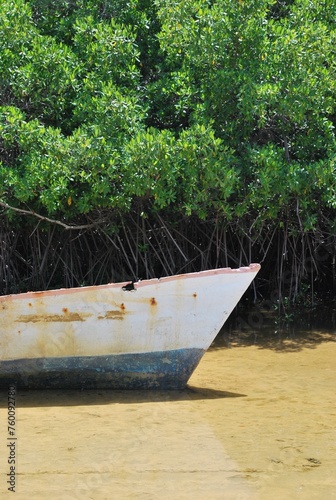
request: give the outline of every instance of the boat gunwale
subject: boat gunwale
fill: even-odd
[[[133,283],[135,290],[139,288],[165,282],[180,280],[192,279],[196,278],[224,274],[234,274],[247,273],[251,272],[256,273],[260,270],[260,264],[256,263],[252,263],[248,266],[244,266],[237,268],[232,268],[230,267],[214,269],[190,273],[180,274],[158,278],[154,278],[133,282],[130,280],[123,282],[103,284],[101,285],[92,285],[81,287],[64,288],[41,291],[32,291],[15,294],[12,294],[0,296],[0,302],[4,302],[8,300],[18,300],[28,298],[39,298],[46,296],[65,295],[84,292],[89,290],[91,291],[109,289],[122,288]]]

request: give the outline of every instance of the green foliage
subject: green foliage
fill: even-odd
[[[14,98],[21,108],[27,110],[30,118],[38,118],[45,122],[58,126],[64,127],[78,88],[77,76],[78,70],[78,63],[77,59],[70,49],[64,44],[55,42],[53,38],[47,36],[41,37],[37,36],[33,40],[30,48],[22,65],[13,71],[13,78],[11,87]]]
[[[16,142],[20,151],[20,160],[15,169],[2,165],[0,171],[0,179],[4,190],[11,192],[15,200],[33,205],[39,210],[44,209],[49,215],[64,211],[70,217],[80,213],[86,213],[95,208],[110,206],[122,208],[127,205],[121,185],[122,176],[119,171],[116,156],[112,146],[104,144],[104,138],[99,135],[90,134],[84,129],[78,129],[71,136],[65,137],[59,129],[42,126],[37,119],[28,122],[16,108],[5,108],[2,115],[2,124],[0,130],[8,146]]]
[[[83,19],[79,19],[74,26],[75,33],[73,41],[74,43],[74,49],[84,66],[83,71],[86,77],[92,80],[93,84],[99,88],[99,82],[106,82],[111,80],[115,83],[122,86],[131,87],[138,82],[138,71],[136,64],[138,57],[138,53],[135,43],[134,35],[130,29],[120,25],[113,20],[97,23],[91,15]]]
[[[234,191],[236,180],[236,173],[234,169],[234,160],[232,151],[224,147],[221,140],[215,137],[213,130],[202,125],[196,125],[191,128],[182,132],[177,139],[170,131],[151,129],[141,132],[127,145],[126,152],[125,165],[129,176],[126,183],[130,194],[140,197],[151,197],[154,201],[154,206],[160,209],[165,208],[172,204],[183,213],[189,214],[196,213],[200,218],[205,218],[210,209],[216,208],[220,211],[229,213],[229,207],[226,202]]]
[[[207,219],[217,215],[228,221],[270,221],[277,224],[285,218],[294,231],[313,232],[320,222],[322,212],[326,220],[335,208],[335,168],[336,76],[335,55],[336,29],[333,21],[336,11],[333,2],[301,0],[204,1],[198,0],[117,0],[62,1],[40,0],[3,0],[0,7],[0,161],[1,199],[15,206],[26,204],[33,210],[70,219],[97,209],[129,211],[145,201],[155,212],[171,208],[179,214]]]
[[[13,2],[9,0],[3,0],[0,4],[0,65],[1,69],[0,74],[0,87],[2,95],[9,85],[12,79],[12,72],[20,65],[22,60],[29,49],[32,40],[37,33],[36,29],[31,18],[31,10],[28,4],[23,0],[17,0]]]

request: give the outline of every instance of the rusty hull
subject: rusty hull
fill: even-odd
[[[0,309],[2,316],[0,331],[0,382],[14,379],[22,385],[38,387],[68,386],[75,387],[87,387],[90,381],[98,387],[135,387],[180,386],[186,383],[192,372],[259,269],[259,265],[253,264],[247,268],[223,269],[137,282],[132,290],[128,290],[125,283],[41,292],[36,292],[0,297]]]

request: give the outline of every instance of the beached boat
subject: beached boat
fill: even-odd
[[[18,387],[39,388],[53,388],[174,389],[183,388],[222,326],[259,270],[259,263],[236,269],[226,268],[129,283],[123,283],[39,292],[31,292],[0,297],[1,322],[0,327],[0,386],[5,387],[14,382]]]

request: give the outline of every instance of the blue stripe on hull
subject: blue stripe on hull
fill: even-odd
[[[7,388],[9,384],[14,383],[20,388],[45,389],[61,388],[90,389],[100,388],[111,389],[180,389],[184,387],[203,355],[205,350],[193,348],[149,353],[123,354],[104,356],[82,357],[47,358],[27,359],[8,361],[0,361],[0,387]]]

